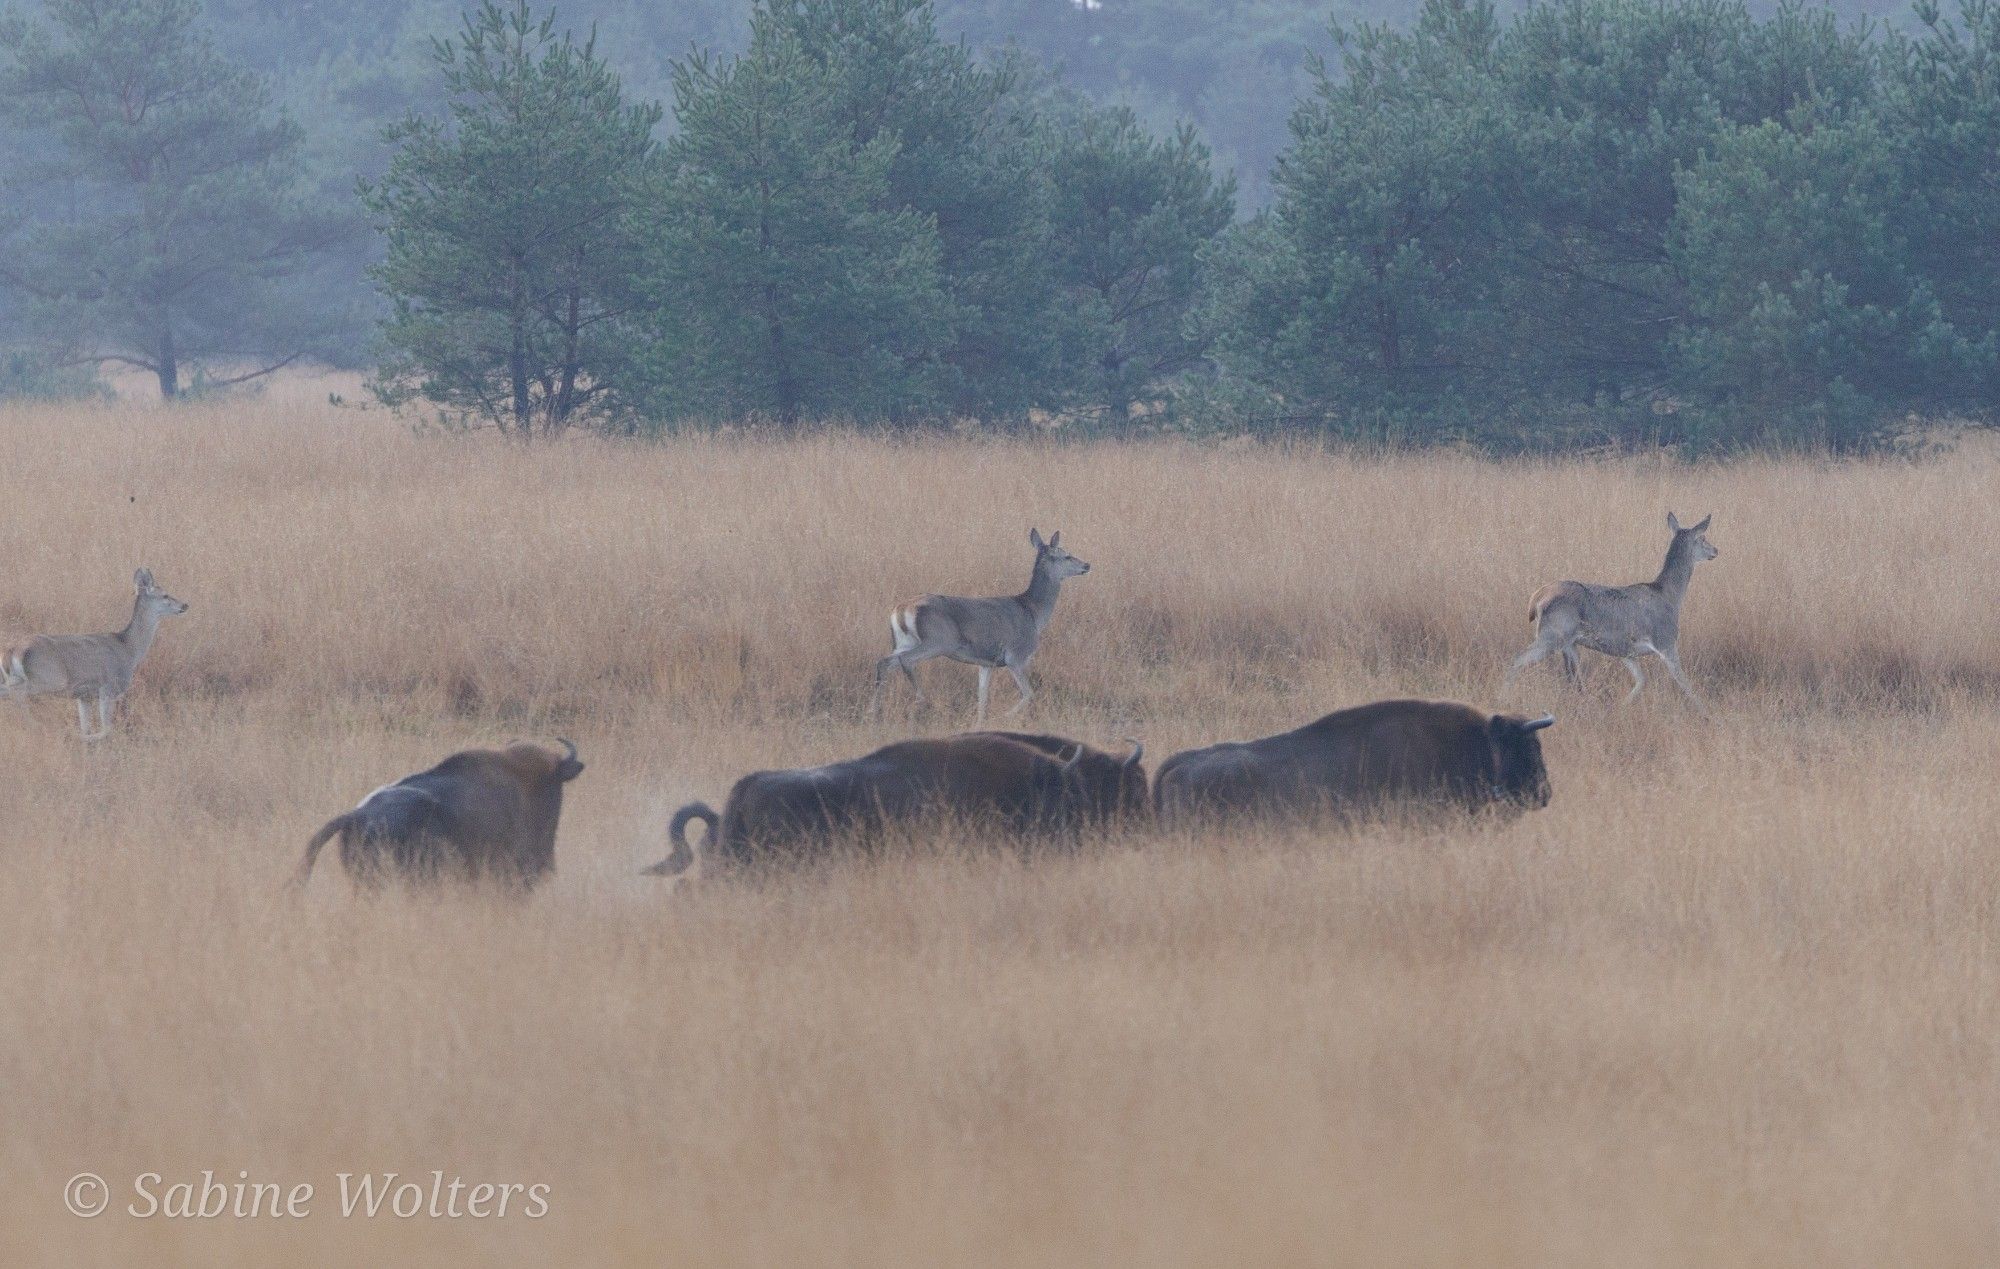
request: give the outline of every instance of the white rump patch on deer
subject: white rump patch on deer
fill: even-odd
[[[869,713],[878,713],[887,672],[900,669],[920,702],[925,698],[912,667],[938,656],[979,667],[977,717],[984,722],[992,670],[1006,668],[1020,695],[1009,715],[1019,712],[1034,695],[1026,671],[1054,609],[1062,580],[1089,572],[1090,565],[1061,547],[1059,531],[1045,540],[1032,528],[1028,540],[1036,555],[1028,589],[1017,595],[979,598],[931,594],[912,605],[891,611],[892,652],[877,663]]]
[[[1636,700],[1646,681],[1638,657],[1657,656],[1676,685],[1698,709],[1707,710],[1681,668],[1678,649],[1680,615],[1695,565],[1718,557],[1719,551],[1705,537],[1712,515],[1691,526],[1683,526],[1670,510],[1665,521],[1673,538],[1655,580],[1616,587],[1568,580],[1540,587],[1530,601],[1530,617],[1537,629],[1535,641],[1515,659],[1501,681],[1503,692],[1520,670],[1556,654],[1566,676],[1575,687],[1583,684],[1576,649],[1583,648],[1622,660],[1633,680],[1625,701]]]

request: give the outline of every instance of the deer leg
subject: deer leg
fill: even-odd
[[[112,711],[115,705],[114,699],[108,693],[100,693],[98,697],[97,708],[99,723],[99,737],[107,736],[110,731]]]
[[[1625,697],[1623,703],[1629,704],[1639,696],[1645,680],[1639,661],[1632,657],[1624,657],[1623,662],[1633,680],[1633,685]]]
[[[76,700],[80,734],[83,740],[88,741],[92,739],[89,724],[88,707],[87,702],[80,696]]]
[[[920,703],[928,701],[913,670],[913,662],[920,660],[929,659],[929,657],[913,658],[905,654],[899,655],[898,664],[909,685]]]
[[[869,706],[869,713],[871,717],[878,714],[885,685],[885,675],[891,665],[898,662],[897,655],[893,653],[877,661],[874,673],[874,686]]]
[[[926,698],[912,669],[912,662],[929,659],[929,655],[911,656],[920,649],[912,648],[890,654],[877,662],[875,673],[875,687],[870,704],[870,715],[878,713],[884,688],[884,678],[891,666],[900,669],[915,694],[918,701],[923,702]]]
[[[1501,687],[1503,691],[1507,689],[1520,671],[1542,660],[1555,650],[1555,646],[1551,643],[1546,642],[1538,636],[1535,642],[1515,659],[1503,676]]]
[[[1573,646],[1561,648],[1561,659],[1565,678],[1572,687],[1581,691],[1584,685],[1579,659]]]
[[[977,667],[978,677],[977,700],[977,721],[983,725],[987,715],[992,667],[982,665]]]
[[[1676,649],[1656,649],[1655,653],[1665,664],[1671,677],[1687,697],[1705,716],[1709,712],[1705,703],[1692,687],[1680,666]]]
[[[1008,711],[1006,716],[1010,717],[1019,712],[1028,704],[1034,694],[1027,677],[1024,667],[1010,663],[1006,666],[1017,687],[1020,697],[1016,704]]]

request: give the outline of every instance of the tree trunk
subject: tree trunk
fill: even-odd
[[[156,371],[162,398],[168,400],[177,398],[179,390],[177,351],[170,315],[162,314],[159,336],[159,344]]]
[[[526,301],[523,263],[517,256],[512,263],[510,306],[510,342],[509,363],[514,421],[517,434],[526,440],[532,436],[526,342]]]
[[[1105,376],[1105,384],[1108,412],[1112,420],[1123,424],[1128,418],[1131,404],[1126,382],[1122,372],[1124,360],[1114,349],[1106,352],[1101,360],[1101,368]]]
[[[558,390],[546,428],[547,435],[552,436],[567,428],[575,404],[574,397],[581,353],[580,327],[581,323],[581,284],[573,282],[566,298],[565,325],[565,349]]]

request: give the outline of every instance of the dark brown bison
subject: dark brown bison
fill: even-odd
[[[299,886],[307,881],[322,845],[338,835],[342,865],[357,884],[374,886],[390,873],[412,881],[487,880],[528,890],[554,869],[554,845],[565,785],[584,769],[573,744],[562,739],[563,753],[530,744],[514,744],[503,750],[469,750],[452,755],[435,767],[373,791],[353,810],[330,821],[311,838],[294,879]]]
[[[996,736],[1025,744],[1058,759],[1071,762],[1071,796],[1067,804],[1076,819],[1094,826],[1149,818],[1151,813],[1147,772],[1142,764],[1144,749],[1140,741],[1127,739],[1132,751],[1121,757],[1068,738],[1053,735],[1002,731],[966,733],[970,736]]]
[[[720,814],[703,802],[690,803],[675,814],[669,826],[670,856],[645,871],[652,875],[680,875],[708,857],[731,866],[812,858],[845,840],[864,845],[887,829],[947,814],[1024,837],[1045,839],[1075,830],[1102,804],[1115,808],[1142,751],[1122,760],[1058,738],[985,732],[899,742],[852,760],[809,768],[755,772],[736,782]],[[698,819],[707,826],[699,851],[687,840],[687,825]],[[1144,805],[1143,771],[1138,771],[1140,806]],[[1104,763],[1120,768],[1110,780]]]
[[[1157,812],[1167,823],[1192,814],[1363,812],[1408,804],[1521,810],[1545,807],[1551,792],[1537,733],[1553,723],[1553,715],[1534,719],[1489,713],[1460,703],[1393,699],[1339,711],[1293,731],[1248,742],[1221,744],[1174,755],[1161,766],[1153,788]]]

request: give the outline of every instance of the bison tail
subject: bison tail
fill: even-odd
[[[353,821],[353,813],[348,813],[337,817],[326,824],[308,842],[302,859],[292,879],[293,887],[303,888],[307,882],[315,864],[318,853],[327,842],[347,829]]]
[[[695,802],[682,807],[672,819],[667,830],[672,849],[667,858],[644,870],[644,875],[677,877],[699,875],[700,849],[691,843],[686,834],[687,825],[694,820],[702,820],[705,826],[703,846],[712,844],[720,825],[720,816],[703,802]]]

